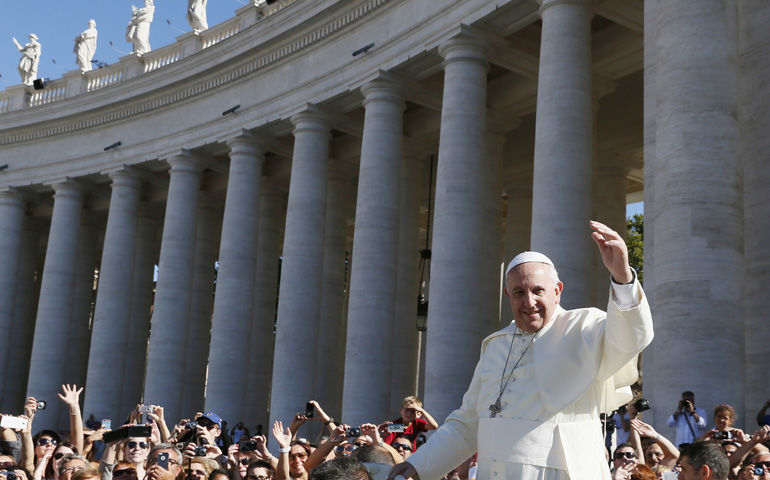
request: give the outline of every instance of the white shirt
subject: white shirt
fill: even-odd
[[[684,443],[692,443],[705,434],[707,425],[705,409],[697,408],[695,410],[699,418],[696,422],[694,416],[683,411],[675,421],[673,413],[669,418],[667,422],[669,427],[676,427],[676,436],[675,445],[678,446]],[[696,436],[695,439],[688,425],[688,420]]]

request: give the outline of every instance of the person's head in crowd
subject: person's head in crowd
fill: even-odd
[[[507,268],[505,292],[517,327],[524,332],[532,333],[537,331],[548,323],[560,302],[563,285],[559,280],[557,272],[551,261],[545,255],[535,252],[524,252],[514,257]]]
[[[400,410],[401,419],[402,419],[405,426],[409,425],[421,416],[421,412],[416,407],[422,408],[423,403],[417,396],[407,396],[403,401]]]
[[[679,475],[679,480],[727,480],[729,472],[729,459],[720,445],[712,442],[695,442],[686,446],[680,453],[679,463],[681,467],[681,471]]]
[[[322,464],[314,468],[309,475],[309,480],[372,480],[372,477],[364,465],[359,460],[349,457],[340,457]]]
[[[59,464],[61,460],[64,456],[68,454],[77,453],[74,444],[67,442],[61,442],[55,447],[53,455],[46,470],[50,475],[53,472],[57,472],[54,476],[50,476],[46,478],[58,478]]]
[[[211,473],[208,478],[208,480],[229,480],[229,478],[228,474],[226,470],[221,468],[218,468],[211,472]]]
[[[83,457],[74,453],[70,453],[63,456],[59,462],[58,466],[59,476],[60,480],[70,480],[75,473],[88,467],[90,467],[88,461]]]
[[[222,430],[222,420],[215,412],[207,412],[197,418],[197,426],[196,428],[198,439],[205,438],[209,445],[214,445],[218,436],[219,436]]]
[[[753,455],[750,459],[750,464],[747,472],[754,476],[747,477],[751,480],[766,480],[770,479],[770,452],[761,452]]]
[[[217,468],[217,464],[211,460],[203,457],[194,457],[184,462],[182,479],[187,480],[206,480],[212,472]]]
[[[715,407],[714,418],[716,430],[721,432],[729,430],[737,419],[737,416],[733,407],[727,404],[722,404]]]
[[[655,472],[648,466],[644,464],[638,464],[634,470],[631,475],[631,480],[657,480],[657,476]]]
[[[420,433],[417,437],[415,441],[415,449],[418,449],[427,442],[427,438],[425,434],[424,433]]]
[[[638,466],[639,460],[634,447],[629,443],[621,443],[616,449],[613,455],[613,465],[615,469],[628,464],[631,463]]]
[[[100,480],[100,474],[97,468],[90,466],[85,468],[74,473],[71,478],[73,480]]]
[[[129,437],[125,442],[123,448],[123,459],[136,465],[143,464],[146,460],[151,448],[150,439],[145,437]]]
[[[645,451],[645,463],[651,467],[653,467],[661,464],[665,456],[663,450],[657,443],[652,443]]]
[[[351,457],[356,458],[363,463],[374,463],[383,464],[391,466],[394,466],[396,463],[393,457],[388,450],[383,447],[376,445],[363,445],[354,451],[351,455]]]
[[[342,443],[335,447],[334,452],[336,457],[346,456],[350,456],[358,447],[358,445],[351,443],[347,439]]]
[[[304,467],[304,465],[311,452],[309,444],[301,442],[295,441],[290,445],[289,459],[290,475],[292,479],[300,479],[298,478],[307,479],[308,473]]]
[[[34,450],[36,459],[40,459],[48,453],[53,453],[54,449],[61,443],[61,438],[58,433],[52,430],[42,430],[33,437]]]
[[[13,472],[18,480],[32,480],[32,476],[26,469],[22,467],[17,465],[12,465],[14,466],[5,467],[3,470],[8,473]],[[7,478],[7,473],[6,476]]]
[[[183,460],[181,451],[175,445],[167,443],[162,443],[154,446],[150,451],[147,458],[146,477],[151,478],[171,479],[178,477],[182,467]],[[168,463],[168,468],[164,469],[158,463],[158,456],[162,453],[168,453],[169,458]]]
[[[16,463],[13,457],[7,455],[1,454],[0,455],[0,468],[3,468],[10,467],[17,464]]]
[[[740,446],[739,444],[733,441],[729,440],[728,440],[721,443],[723,449],[728,457],[730,457]]]
[[[252,462],[248,467],[247,480],[274,480],[275,476],[275,472],[272,466],[269,462],[260,459]]]
[[[661,464],[656,466],[652,467],[653,472],[656,474],[658,479],[662,478],[663,473],[667,473],[673,471],[666,465]]]
[[[406,436],[402,435],[398,435],[393,441],[391,445],[402,457],[405,461],[413,452],[413,444],[411,440]]]
[[[134,464],[129,462],[123,461],[119,461],[113,468],[113,472],[112,474],[113,480],[139,480],[137,470]]]

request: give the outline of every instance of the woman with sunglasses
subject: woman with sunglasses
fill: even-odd
[[[143,479],[145,475],[145,462],[152,446],[149,438],[145,437],[130,437],[125,440],[118,440],[107,443],[101,460],[99,465],[99,469],[103,480],[112,480],[114,470],[116,469],[116,460],[119,449],[122,455],[122,460],[133,466],[139,479]]]

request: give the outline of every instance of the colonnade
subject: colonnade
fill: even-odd
[[[551,256],[565,285],[565,307],[607,304],[607,276],[588,233],[587,221],[594,217],[623,232],[630,162],[621,153],[598,151],[602,101],[623,80],[604,78],[594,70],[591,24],[597,12],[590,0],[542,0],[535,115],[524,118],[495,104],[488,78],[498,76],[499,47],[488,34],[465,26],[436,42],[434,71],[440,78],[440,101],[427,100],[440,126],[424,135],[407,135],[406,120],[417,103],[414,83],[395,72],[377,71],[350,87],[358,96],[357,115],[346,116],[315,99],[281,116],[282,130],[248,124],[222,135],[213,151],[180,146],[157,157],[168,171],[149,171],[136,164],[100,171],[101,180],[57,178],[45,187],[53,192],[50,228],[36,217],[38,197],[10,184],[0,194],[0,276],[0,330],[14,333],[0,343],[4,412],[27,393],[49,401],[49,410],[37,426],[66,427],[67,419],[55,398],[61,383],[86,382],[84,413],[118,421],[138,402],[161,404],[172,421],[205,409],[214,411],[233,424],[243,419],[249,427],[288,420],[315,397],[331,415],[353,425],[393,417],[404,395],[419,393],[439,421],[459,404],[474,369],[480,340],[511,318],[501,294],[501,262],[530,247]],[[738,369],[745,365],[740,350],[750,329],[767,331],[756,317],[743,322],[745,278],[766,279],[766,248],[743,226],[760,222],[760,203],[742,189],[763,190],[762,162],[745,156],[736,109],[741,106],[736,21],[719,0],[708,0],[696,13],[669,2],[645,2],[645,198],[648,216],[645,274],[659,333],[648,360],[646,396],[669,403],[687,378],[697,377],[723,357],[686,364],[682,356],[696,356],[709,337]],[[427,238],[431,249],[427,335],[415,329],[419,253]],[[717,379],[730,387],[725,397],[703,391],[704,399],[741,403],[746,379],[728,372]],[[427,203],[429,156],[437,158],[434,195]],[[752,119],[754,152],[762,150],[759,122]],[[766,358],[768,348],[753,343],[751,358]],[[706,47],[695,23],[715,33]],[[38,262],[36,245],[47,238],[44,261]],[[760,293],[746,287],[746,300],[756,306]],[[750,253],[763,261],[746,269],[744,255]],[[96,265],[98,274],[92,325],[90,318]],[[706,314],[730,320],[701,324]],[[674,364],[682,367],[682,375],[668,375]],[[420,369],[420,349],[425,343],[424,368]],[[714,54],[692,56],[703,48]]]

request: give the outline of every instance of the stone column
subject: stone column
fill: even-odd
[[[344,384],[343,391],[343,417],[348,424],[357,425],[375,418],[386,418],[389,411],[391,367],[389,361],[380,352],[391,352],[396,299],[400,201],[400,171],[404,100],[400,86],[384,80],[376,80],[362,86],[365,113],[360,165],[349,296]]]
[[[426,156],[404,147],[401,162],[401,180],[399,218],[399,239],[398,264],[392,351],[390,356],[391,368],[391,381],[388,419],[393,417],[405,396],[417,395],[417,382],[419,351],[419,332],[416,327],[417,311],[417,298],[419,286],[419,277],[420,249],[424,247],[419,243],[420,229],[420,201],[423,190],[421,183],[424,162],[420,161]]]
[[[484,215],[485,233],[482,238],[485,243],[481,250],[484,254],[481,260],[484,264],[484,278],[482,298],[490,300],[482,305],[479,315],[485,325],[484,329],[479,329],[477,338],[479,343],[488,335],[505,326],[500,324],[501,303],[503,284],[503,273],[501,265],[505,262],[503,234],[502,200],[503,186],[503,156],[506,139],[505,133],[510,130],[519,122],[500,112],[488,112],[487,118],[486,149],[484,172],[486,186],[483,191],[490,192],[485,197]]]
[[[26,388],[29,371],[30,354],[32,347],[32,337],[34,332],[35,314],[35,306],[34,301],[37,292],[36,273],[36,268],[39,240],[39,230],[33,224],[32,217],[27,217],[22,231],[18,262],[15,302],[12,316],[14,320],[8,336],[13,340],[8,347],[7,373],[5,377],[5,387],[3,391],[1,408],[3,412],[12,412],[19,411],[19,405],[24,405]]]
[[[626,236],[626,177],[629,171],[621,158],[598,158],[598,165],[596,179],[596,219],[617,231],[625,240]],[[609,297],[609,273],[596,248],[597,260],[594,265],[595,275],[595,307],[606,310]]]
[[[132,410],[142,397],[148,344],[149,330],[153,299],[154,275],[159,246],[158,229],[159,223],[157,212],[150,209],[148,205],[142,205],[137,220],[136,244],[134,257],[132,285],[131,316],[130,325],[127,337],[127,345],[123,376],[121,413],[125,415]]]
[[[450,40],[438,48],[444,60],[444,86],[435,200],[427,339],[425,394],[426,407],[435,418],[443,418],[456,407],[470,381],[478,355],[478,332],[489,326],[490,319],[479,318],[479,312],[489,312],[484,309],[499,302],[497,297],[483,297],[490,294],[489,282],[497,283],[495,278],[488,278],[488,256],[493,253],[483,250],[491,244],[486,237],[494,227],[488,224],[491,217],[484,212],[491,205],[489,184],[486,172],[486,74],[488,70],[486,45],[477,40],[463,37]]]
[[[180,418],[183,393],[186,334],[189,322],[194,269],[195,239],[197,220],[197,210],[202,168],[199,161],[192,155],[186,152],[167,160],[171,166],[168,193],[161,246],[160,258],[148,355],[144,395],[145,403],[164,405],[167,418]]]
[[[750,417],[754,411],[744,415],[742,411],[745,340],[742,321],[744,310],[742,298],[744,285],[742,167],[739,160],[741,132],[737,117],[739,92],[736,11],[723,1],[703,0],[696,9],[678,2],[659,2],[657,20],[657,63],[655,155],[655,203],[661,207],[656,213],[654,251],[644,253],[655,255],[656,340],[654,345],[656,393],[654,404],[675,406],[682,390],[693,390],[700,405],[726,403],[737,406],[738,418]]]
[[[331,135],[331,124],[325,116],[310,109],[291,117],[295,138],[291,180],[289,190],[279,293],[270,413],[270,426],[275,420],[290,421],[294,414],[304,409],[306,403],[314,394],[314,363],[316,359],[323,259],[328,152]]]
[[[73,181],[67,180],[53,185],[54,192],[54,204],[40,294],[30,366],[30,371],[27,391],[28,395],[47,400],[48,408],[35,417],[35,428],[40,430],[48,428],[57,429],[67,427],[58,424],[62,403],[56,396],[61,390],[61,385],[67,381],[64,377],[66,357],[76,271],[75,269],[81,218],[84,198],[82,187]]]
[[[770,172],[767,167],[770,142],[767,133],[767,126],[770,122],[770,108],[766,85],[770,70],[770,60],[763,52],[770,36],[766,25],[762,19],[768,13],[768,5],[761,3],[762,16],[757,14],[758,4],[742,3],[738,4],[738,15],[740,19],[741,79],[739,116],[741,123],[744,201],[745,269],[744,277],[745,321],[745,426],[750,432],[756,428],[753,420],[755,413],[770,396],[770,383],[768,379],[768,366],[770,362],[770,333],[764,313],[766,287],[770,282],[770,249],[767,244],[770,227],[767,220],[767,206],[770,202]]]
[[[260,183],[264,158],[268,143],[268,139],[245,133],[228,141],[230,159],[230,165],[219,255],[219,265],[212,323],[206,410],[216,412],[233,423],[242,420],[245,411],[247,363],[241,350],[235,347],[251,337],[251,326],[253,311],[253,298],[256,264]]]
[[[263,176],[260,194],[260,218],[254,299],[253,324],[249,353],[248,384],[246,402],[249,407],[246,412],[244,422],[251,428],[257,425],[263,425],[266,431],[273,427],[268,424],[268,417],[271,381],[273,368],[274,334],[276,319],[276,298],[279,276],[278,269],[280,253],[281,230],[285,219],[285,191],[277,185],[275,179]]]
[[[202,195],[198,208],[198,215],[194,278],[190,320],[187,336],[186,349],[185,382],[182,413],[186,415],[209,410],[204,407],[207,368],[209,364],[210,342],[212,327],[212,314],[214,303],[214,282],[219,240],[221,236],[222,204],[209,195]],[[240,347],[230,348],[241,355],[239,362],[243,362],[244,352]],[[225,417],[231,419],[230,422],[233,426],[240,418]],[[214,396],[217,392],[211,392]],[[219,410],[215,410],[219,415]]]
[[[26,202],[20,193],[12,189],[0,192],[0,244],[0,269],[0,332],[5,332],[0,341],[0,352],[8,352],[12,342],[12,338],[9,334],[14,323],[14,313],[16,298],[19,260],[22,244],[22,232]],[[6,355],[0,353],[0,373],[3,379],[0,392],[5,390],[9,373],[6,369],[8,360]]]
[[[592,120],[591,17],[590,0],[541,0],[542,30],[537,102],[531,248],[547,255],[552,259],[567,289],[562,296],[562,305],[566,308],[581,307],[592,298],[590,279],[593,242],[588,224],[592,211]]]
[[[315,398],[328,414],[341,419],[342,407],[342,393],[344,370],[344,353],[345,331],[343,319],[345,286],[345,265],[347,230],[347,216],[349,208],[350,178],[351,167],[338,160],[334,160],[329,170],[326,203],[326,215],[324,247],[324,260],[322,282],[322,295],[318,339],[318,348],[316,365]]]
[[[97,267],[97,259],[99,255],[99,237],[103,229],[103,222],[93,212],[85,211],[81,219],[75,267],[75,283],[73,293],[73,301],[70,326],[68,330],[67,349],[67,357],[65,363],[65,382],[82,386],[86,385],[89,360],[89,352],[91,341],[91,329],[95,289],[95,271]],[[63,407],[60,420],[65,425],[69,425],[69,410]]]
[[[530,245],[532,214],[532,166],[530,162],[513,165],[505,172],[503,180],[507,197],[506,205],[507,209],[504,246],[504,260],[505,266],[519,253],[530,249]],[[501,298],[501,305],[500,312],[501,326],[507,325],[514,319],[507,297],[503,294]]]
[[[133,274],[137,234],[137,217],[142,189],[142,180],[134,173],[123,170],[110,173],[112,191],[104,241],[92,330],[87,381],[88,388],[85,394],[84,411],[96,413],[99,418],[120,419],[127,413],[121,411],[122,388],[115,387],[123,381],[131,314]]]

